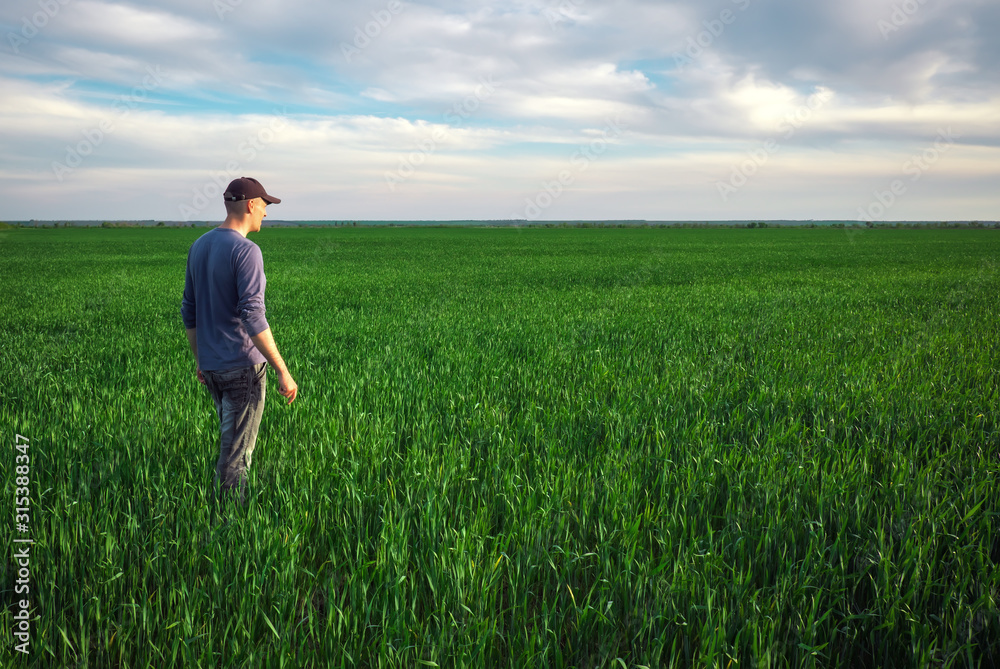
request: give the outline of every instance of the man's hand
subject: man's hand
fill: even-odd
[[[199,382],[203,385],[207,385],[199,365],[198,359],[197,332],[196,328],[186,328],[187,339],[188,339],[190,348],[196,362],[196,375]]]
[[[287,371],[283,374],[279,374],[279,393],[288,400],[287,404],[290,404],[297,397],[297,384]]]
[[[256,347],[260,351],[271,366],[278,373],[279,393],[288,399],[288,405],[294,400],[297,394],[297,384],[289,372],[275,344],[270,327],[256,335],[252,335],[251,339]]]

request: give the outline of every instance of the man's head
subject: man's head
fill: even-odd
[[[260,230],[262,220],[266,215],[266,204],[280,204],[281,200],[267,194],[263,186],[255,179],[247,177],[241,177],[231,182],[223,195],[227,212],[227,220],[245,222],[249,228],[245,232],[255,232]]]
[[[281,202],[281,200],[267,194],[263,186],[255,179],[248,177],[241,177],[232,181],[227,187],[223,197],[226,202],[248,200],[256,198],[261,198],[268,204],[276,204]]]

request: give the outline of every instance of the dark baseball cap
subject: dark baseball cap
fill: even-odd
[[[223,196],[226,201],[235,201],[248,200],[260,197],[268,204],[276,204],[281,202],[281,200],[267,194],[263,186],[255,179],[248,177],[242,177],[232,181],[227,187]]]

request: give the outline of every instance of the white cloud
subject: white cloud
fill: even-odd
[[[197,22],[166,11],[148,9],[125,4],[104,2],[96,0],[74,0],[64,9],[65,19],[54,25],[52,29],[67,35],[72,35],[98,43],[112,44],[119,48],[147,48],[152,45],[179,45],[192,42],[217,40],[220,35],[219,28],[203,22]]]
[[[330,204],[354,218],[427,218],[504,217],[555,175],[614,118],[629,126],[572,184],[546,214],[554,217],[709,218],[809,213],[808,218],[832,216],[867,196],[946,126],[963,138],[894,211],[962,211],[986,219],[1000,202],[987,184],[998,175],[1000,85],[993,76],[1000,54],[985,37],[1000,15],[986,0],[927,2],[886,38],[876,25],[899,1],[806,3],[778,0],[768,3],[553,0],[405,2],[390,13],[387,2],[332,4],[315,0],[242,2],[220,17],[205,0],[109,2],[73,0],[12,57],[0,58],[0,218],[91,217],[171,218],[231,166],[287,186],[290,196],[271,216],[338,219]],[[720,202],[713,186],[756,145],[771,138],[782,148],[729,203]],[[15,0],[0,9],[0,19],[14,30],[39,7],[35,1]],[[103,136],[61,181],[51,168],[103,129]],[[412,157],[421,164],[394,192],[386,188],[386,176]],[[163,81],[124,108],[120,104],[158,66]],[[679,70],[672,58],[694,39],[705,46]],[[152,202],[140,195],[151,182],[167,185],[162,197]],[[291,111],[274,130],[272,109]],[[960,207],[944,185],[968,196]],[[347,60],[342,45],[351,43],[359,52]],[[721,28],[717,21],[725,9],[733,19]]]

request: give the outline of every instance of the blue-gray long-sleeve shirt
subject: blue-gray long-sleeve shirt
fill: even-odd
[[[264,295],[266,282],[261,251],[256,244],[232,229],[219,227],[207,232],[194,242],[189,249],[181,312],[186,329],[196,328],[199,368],[206,371],[216,371],[257,364],[267,361],[249,338],[269,328],[265,315]]]

